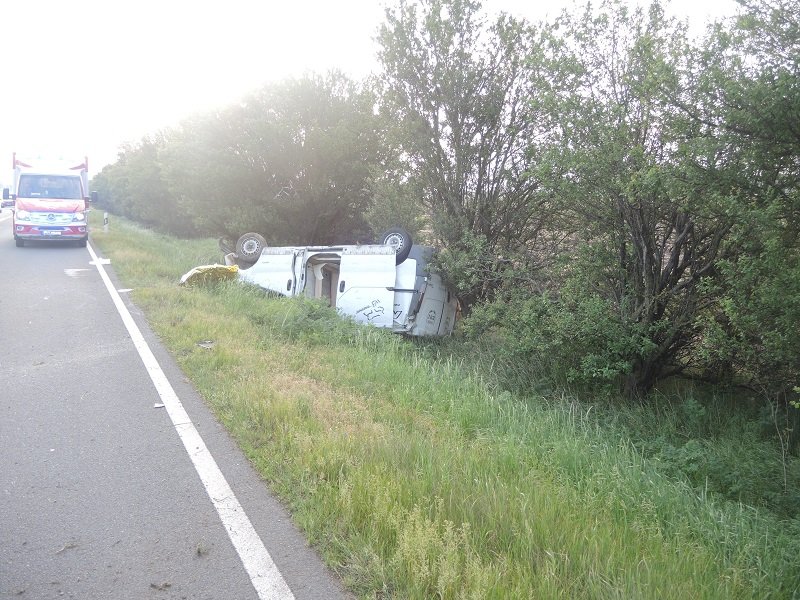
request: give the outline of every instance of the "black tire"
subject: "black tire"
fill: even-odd
[[[265,238],[257,233],[249,232],[241,236],[236,243],[236,252],[238,259],[245,263],[253,264],[258,261],[264,248],[267,246]]]
[[[402,228],[398,227],[392,227],[384,232],[379,239],[380,244],[392,246],[395,250],[396,258],[396,264],[400,264],[406,260],[410,252],[413,241],[409,232]]]
[[[84,249],[87,245],[87,239],[81,239],[83,240],[78,240],[77,245],[79,247],[84,247]]]
[[[15,241],[16,247],[24,247],[24,239],[19,238],[15,238]]]

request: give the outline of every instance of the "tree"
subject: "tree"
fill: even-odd
[[[400,0],[395,8],[386,10],[386,20],[379,30],[379,58],[383,66],[381,99],[384,116],[394,127],[387,137],[404,166],[398,184],[419,191],[428,218],[433,238],[444,246],[445,266],[468,306],[481,297],[490,297],[510,272],[531,273],[541,261],[540,245],[546,205],[535,195],[536,181],[528,175],[529,155],[537,130],[537,117],[529,100],[535,93],[535,44],[532,30],[524,23],[503,15],[488,27],[480,12],[480,4],[473,0],[423,0],[415,3]]]
[[[165,137],[160,134],[152,137],[146,135],[139,143],[127,143],[122,146],[118,154],[117,162],[104,168],[94,179],[93,184],[99,192],[104,206],[121,215],[164,232],[182,236],[190,236],[196,233],[194,225],[181,209],[176,199],[167,188],[162,172],[161,153],[165,145]]]
[[[691,52],[683,25],[666,18],[660,4],[631,11],[620,2],[604,2],[596,12],[589,5],[581,17],[561,16],[550,56],[554,78],[549,97],[542,100],[550,106],[550,149],[539,167],[539,177],[559,200],[565,226],[571,232],[572,250],[562,272],[567,284],[561,286],[560,307],[565,311],[599,311],[618,325],[607,329],[609,336],[589,346],[595,354],[581,358],[584,376],[619,379],[629,396],[644,396],[658,380],[680,373],[692,365],[692,349],[698,337],[698,318],[713,299],[702,282],[713,275],[732,222],[727,216],[728,201],[714,178],[694,167],[698,157],[691,153],[693,141],[702,133],[701,126],[668,101],[673,96],[690,105],[694,101],[685,74]]]
[[[171,135],[164,157],[170,188],[201,231],[211,234],[225,234],[234,237],[246,231],[257,231],[266,235],[269,243],[335,243],[370,238],[364,215],[371,202],[370,182],[371,168],[377,163],[378,147],[371,95],[341,75],[333,73],[325,77],[311,77],[267,86],[243,99],[239,104],[186,122]]]
[[[726,24],[720,24],[708,40],[694,79],[711,102],[686,111],[707,128],[707,138],[727,164],[727,191],[735,200],[736,222],[726,248],[726,259],[719,264],[721,276],[714,291],[719,301],[710,316],[702,350],[711,363],[755,391],[786,419],[781,429],[786,447],[800,444],[800,412],[789,403],[797,399],[800,380],[800,238],[800,18],[796,3],[786,0],[742,1],[743,14]]]
[[[247,125],[230,108],[199,115],[185,121],[167,133],[167,143],[161,155],[164,174],[168,186],[187,219],[191,221],[201,235],[223,236],[228,235],[235,236],[249,230],[263,231],[262,222],[265,216],[259,205],[260,199],[269,195],[268,180],[262,171],[235,150],[246,138]]]

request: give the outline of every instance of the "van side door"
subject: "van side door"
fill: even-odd
[[[337,310],[341,313],[353,317],[356,321],[380,327],[391,328],[393,323],[394,288],[396,272],[396,260],[392,248],[377,246],[364,246],[356,248],[348,248],[342,253],[336,302]]]

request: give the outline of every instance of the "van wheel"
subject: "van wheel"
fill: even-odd
[[[392,246],[394,248],[396,256],[396,264],[400,264],[405,261],[409,254],[413,243],[411,236],[405,229],[398,227],[393,227],[384,232],[379,239],[380,244]]]
[[[24,247],[24,239],[19,238],[15,238],[15,241],[16,247]]]
[[[251,264],[257,262],[263,250],[267,245],[264,237],[257,233],[249,232],[241,236],[238,240],[236,246],[236,252],[239,259],[243,262]]]

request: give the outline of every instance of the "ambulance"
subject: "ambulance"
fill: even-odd
[[[41,160],[21,160],[13,153],[13,181],[11,190],[3,188],[3,207],[9,206],[13,208],[12,226],[16,247],[23,247],[27,241],[72,241],[83,248],[87,244],[89,232],[87,211],[92,198],[88,192],[88,158],[78,161],[45,162]]]

